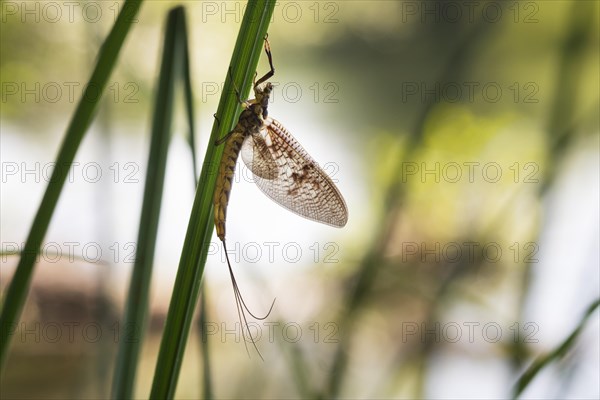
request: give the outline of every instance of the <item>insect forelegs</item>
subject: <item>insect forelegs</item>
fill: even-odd
[[[267,55],[270,67],[270,71],[268,72],[255,83],[255,87],[264,82],[273,76],[274,76],[275,70],[273,64],[271,51],[270,46],[268,39],[268,35],[267,35],[264,40],[265,40],[264,47],[265,52]]]

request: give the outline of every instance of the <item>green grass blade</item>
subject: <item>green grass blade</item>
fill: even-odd
[[[514,388],[514,398],[517,398],[533,380],[542,369],[554,361],[561,358],[572,348],[592,313],[600,306],[600,299],[596,299],[589,307],[578,325],[570,335],[556,348],[548,354],[539,358],[521,375]]]
[[[225,71],[226,80],[216,116],[220,122],[214,124],[205,157],[184,243],[176,279],[159,352],[151,394],[150,398],[157,399],[173,398],[195,306],[196,306],[210,239],[214,228],[212,202],[216,179],[216,168],[220,161],[223,149],[213,145],[216,139],[227,133],[234,125],[239,114],[240,106],[234,93],[230,75]],[[232,74],[243,96],[247,96],[262,50],[264,40],[275,4],[274,0],[255,0],[248,3],[240,29],[231,62]]]
[[[185,12],[181,6],[170,11],[167,19],[160,74],[153,115],[151,142],[138,236],[136,257],[129,289],[125,314],[125,320],[122,331],[126,334],[121,338],[113,382],[112,398],[132,398],[139,354],[146,325],[149,291],[164,183],[167,156],[171,133],[176,83],[183,78],[184,65],[186,61],[186,44]]]
[[[214,398],[212,386],[212,382],[210,364],[210,357],[208,346],[208,336],[203,333],[208,321],[207,322],[206,297],[206,285],[203,283],[200,296],[200,309],[198,323],[198,335],[201,342],[200,344],[202,353],[203,374],[202,397],[205,400],[210,400]]]
[[[195,127],[193,115],[194,115],[193,95],[191,79],[189,56],[189,47],[187,44],[187,35],[184,31],[185,44],[185,57],[183,77],[186,113],[188,124],[188,144],[190,148],[193,162],[193,169],[194,187],[196,187],[199,177],[199,173],[197,164],[196,143]],[[207,337],[202,336],[202,330],[206,323],[206,317],[207,313],[206,306],[206,296],[205,285],[203,281],[200,291],[200,304],[198,322],[198,328],[200,343],[203,375],[202,382],[203,399],[208,400],[213,399],[211,373],[209,352]]]
[[[12,332],[20,317],[29,288],[38,252],[46,233],[68,173],[80,144],[91,123],[108,79],[115,65],[124,41],[141,5],[142,0],[127,0],[108,36],[99,51],[98,61],[94,69],[81,99],[69,124],[57,158],[55,167],[39,208],[35,217],[14,276],[4,298],[2,312],[0,319],[0,366],[4,366],[7,356]]]
[[[188,122],[188,144],[190,147],[193,163],[194,188],[198,184],[199,174],[197,163],[195,127],[193,115],[194,115],[193,95],[191,79],[189,56],[189,47],[187,44],[187,33],[185,36],[186,44],[185,49],[184,78],[184,89],[186,113]],[[200,343],[203,375],[202,380],[203,399],[208,400],[213,399],[211,373],[209,351],[207,338],[202,335],[202,330],[206,323],[206,317],[207,313],[206,306],[206,296],[205,285],[203,281],[200,291],[200,304],[198,322],[198,328]]]
[[[188,134],[187,139],[191,152],[193,164],[194,189],[196,187],[199,177],[199,173],[197,164],[196,143],[195,127],[193,115],[194,115],[193,95],[191,79],[189,56],[189,47],[187,44],[187,35],[184,31],[183,37],[186,43],[184,50],[185,51],[184,74],[183,78],[186,114],[188,123]],[[202,377],[202,399],[209,400],[213,398],[209,351],[207,338],[201,334],[206,322],[206,317],[207,313],[206,306],[206,298],[205,285],[203,281],[200,291],[200,306],[198,312],[198,336],[200,340],[201,355],[203,376]]]
[[[184,19],[184,24],[177,27],[179,30],[179,35],[184,44],[184,60],[182,73],[184,96],[187,120],[189,129],[187,138],[191,151],[193,166],[194,188],[195,188],[198,182],[198,173],[196,148],[194,114],[193,92],[192,88],[190,68],[190,62],[188,40],[186,25]]]

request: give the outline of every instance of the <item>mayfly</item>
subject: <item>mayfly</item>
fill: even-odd
[[[348,213],[344,199],[332,181],[287,130],[281,123],[268,116],[268,104],[273,85],[266,81],[275,74],[269,42],[265,37],[264,48],[269,62],[270,70],[253,85],[255,98],[243,102],[236,87],[236,93],[243,109],[237,124],[232,131],[215,143],[216,145],[225,144],[217,178],[214,200],[214,213],[217,235],[222,242],[233,286],[243,336],[245,345],[244,326],[248,327],[244,310],[258,320],[265,319],[271,312],[274,301],[265,317],[256,317],[247,307],[241,295],[232,270],[225,243],[226,215],[236,163],[240,153],[244,162],[254,175],[254,182],[268,197],[289,210],[306,218],[336,227],[343,227],[347,223]],[[248,331],[251,340],[259,355],[252,334]]]

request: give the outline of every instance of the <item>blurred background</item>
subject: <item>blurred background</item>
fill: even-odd
[[[534,360],[556,349],[579,325],[586,310],[599,296],[599,2],[593,1],[444,2],[440,1],[280,1],[268,30],[276,69],[270,115],[283,123],[336,183],[348,203],[349,223],[341,230],[304,220],[276,205],[256,189],[249,171],[239,164],[228,213],[228,243],[240,287],[250,308],[260,314],[277,298],[270,318],[250,324],[265,361],[245,350],[225,261],[218,239],[214,235],[205,272],[206,322],[193,324],[177,390],[177,398],[199,398],[203,392],[202,340],[209,344],[212,389],[216,398],[416,398],[507,398],[519,377]],[[135,251],[150,134],[150,126],[167,10],[182,3],[187,11],[198,137],[197,156],[203,156],[245,6],[245,2],[145,2],[112,75],[99,112],[80,149],[47,234],[21,322],[15,332],[0,391],[3,398],[108,398],[118,343],[128,338],[121,322]],[[3,2],[0,27],[1,119],[1,286],[4,294],[19,258],[4,254],[21,250],[42,196],[64,132],[121,2]],[[186,146],[183,107],[178,107],[169,157],[152,283],[151,312],[136,384],[136,397],[148,397],[164,323],[194,195],[192,159]],[[598,398],[600,394],[600,318],[596,309],[564,357],[544,368],[522,394],[522,398]],[[269,69],[265,57],[261,57],[258,74]]]

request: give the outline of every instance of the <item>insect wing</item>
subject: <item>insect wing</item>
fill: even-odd
[[[252,171],[254,175],[261,178],[270,180],[275,179],[278,175],[278,166],[261,133],[247,136],[243,143],[241,150],[241,155],[244,162],[248,168]]]
[[[277,167],[275,176],[262,177],[264,171],[256,167],[256,162],[250,166],[245,158],[243,159],[255,175],[255,183],[266,195],[282,206],[295,213],[312,220],[337,227],[343,227],[347,223],[348,215],[346,204],[340,192],[332,181],[285,128],[276,120],[268,117],[260,133],[264,140],[259,141],[254,138],[254,154],[265,151],[260,143],[264,143]]]

